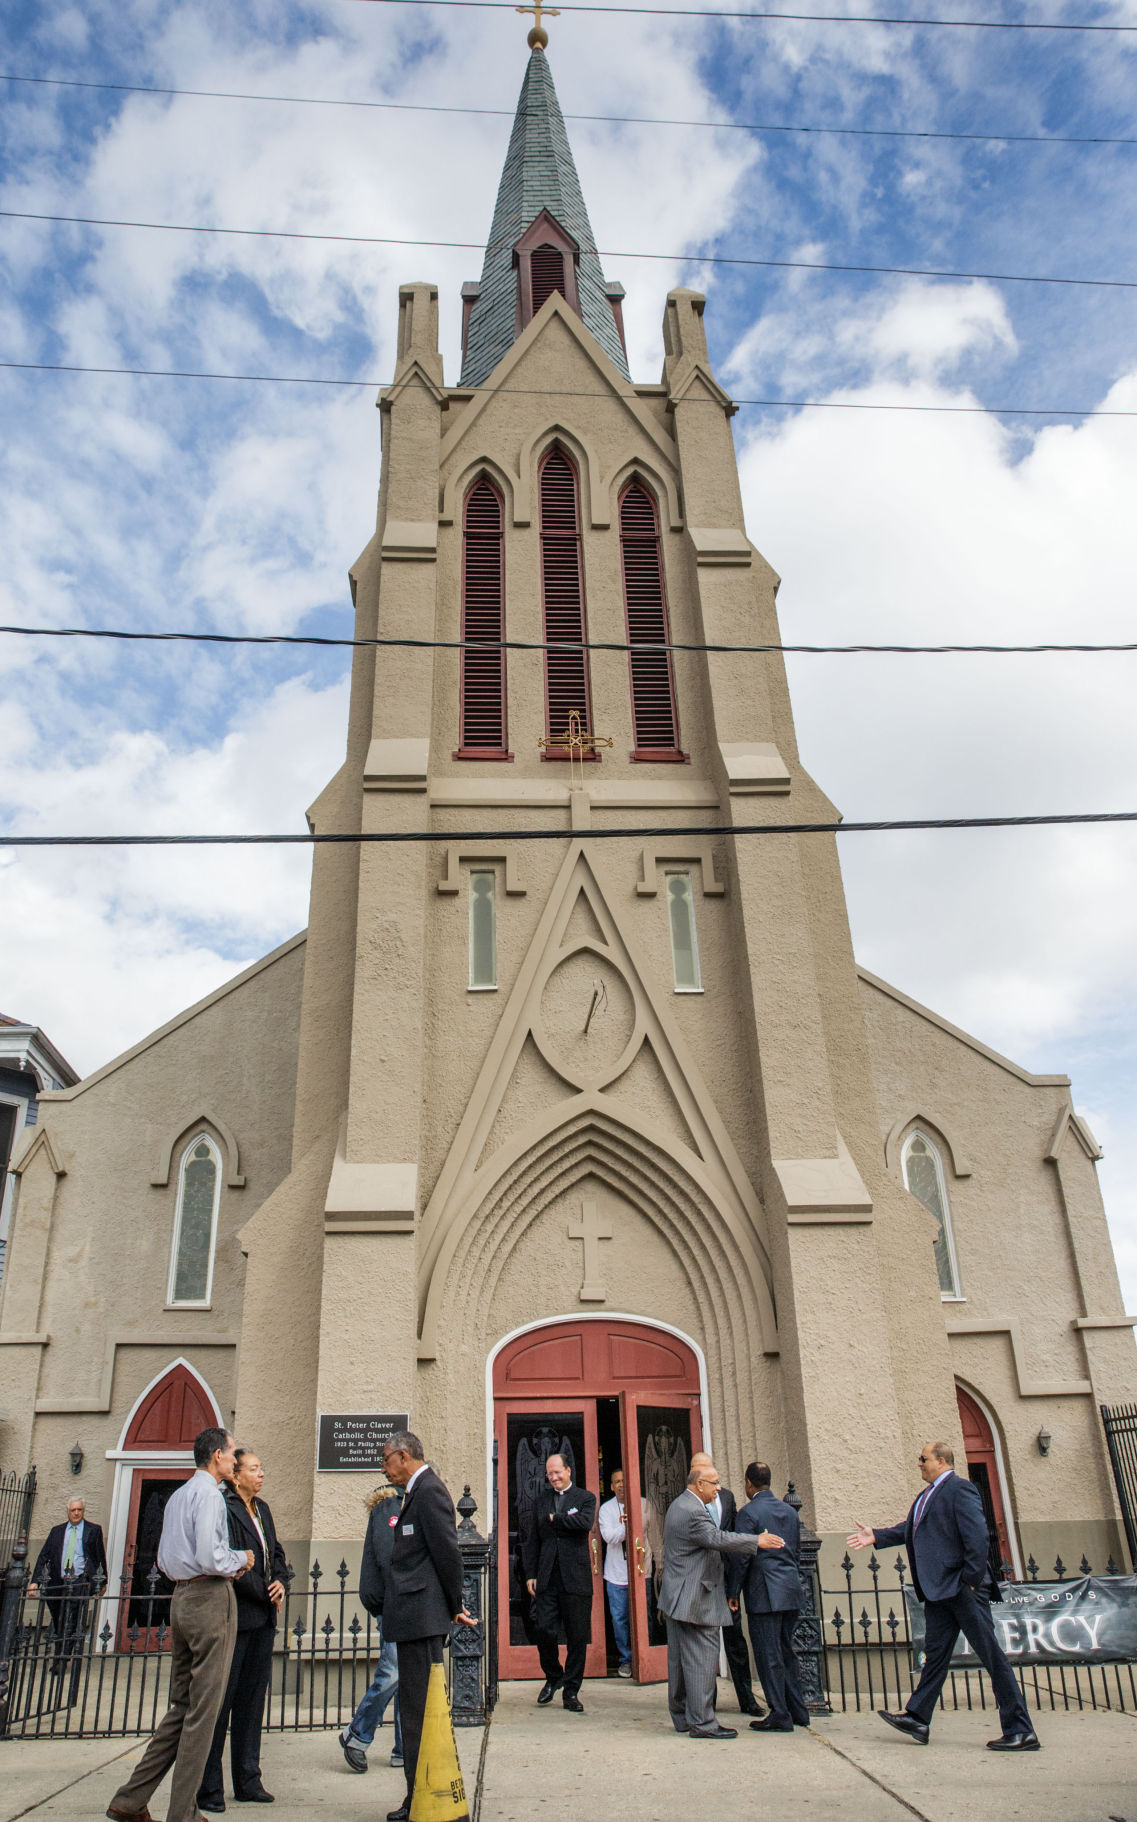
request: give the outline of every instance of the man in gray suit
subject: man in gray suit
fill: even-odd
[[[669,1708],[674,1729],[699,1739],[734,1739],[738,1732],[720,1725],[714,1708],[721,1627],[730,1625],[732,1617],[725,1593],[723,1554],[751,1555],[758,1549],[782,1549],[783,1539],[766,1531],[750,1535],[720,1531],[708,1509],[719,1492],[720,1480],[712,1464],[693,1467],[688,1477],[687,1490],[671,1504],[665,1520],[663,1569],[658,1608],[667,1617]]]

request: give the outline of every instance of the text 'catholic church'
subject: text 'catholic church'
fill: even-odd
[[[44,1095],[22,1151],[0,1318],[2,1468],[39,1467],[38,1529],[55,1522],[73,1489],[105,1524],[112,1583],[189,1461],[194,1430],[221,1419],[263,1457],[278,1530],[293,1563],[357,1561],[373,1471],[364,1431],[328,1420],[407,1417],[453,1490],[471,1482],[487,1525],[495,1437],[503,1546],[533,1472],[562,1440],[594,1490],[620,1465],[655,1499],[703,1445],[735,1489],[755,1455],[798,1485],[807,1519],[831,1542],[860,1517],[893,1523],[908,1506],[921,1442],[944,1436],[980,1483],[1000,1550],[1013,1565],[1124,1555],[1098,1403],[1134,1398],[1137,1366],[1096,1179],[1097,1148],[1061,1076],[1033,1076],[855,964],[833,835],[739,835],[739,825],[833,823],[837,812],[800,765],[782,655],[669,648],[778,645],[777,577],[746,536],[727,396],[709,367],[701,295],[682,288],[666,296],[662,381],[629,376],[618,286],[602,273],[538,25],[517,109],[480,282],[465,285],[460,383],[444,382],[435,286],[401,288],[396,375],[383,396],[378,528],[351,573],[356,633],[444,643],[355,651],[345,763],[308,812],[313,830],[411,837],[315,848],[309,929],[78,1085]],[[503,1671],[532,1673],[503,1588]]]

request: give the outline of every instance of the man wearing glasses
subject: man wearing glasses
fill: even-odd
[[[956,1636],[962,1631],[990,1678],[1002,1725],[1002,1736],[987,1743],[992,1751],[1037,1751],[1040,1745],[1009,1662],[997,1643],[989,1603],[1002,1598],[989,1570],[989,1537],[978,1488],[954,1472],[954,1453],[945,1442],[925,1444],[918,1459],[924,1487],[902,1525],[875,1529],[860,1521],[846,1542],[851,1550],[905,1544],[915,1593],[926,1610],[926,1647],[923,1674],[903,1713],[879,1710],[882,1719],[919,1745],[928,1744],[931,1719],[950,1668]]]

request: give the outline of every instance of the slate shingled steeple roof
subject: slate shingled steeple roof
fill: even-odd
[[[606,290],[593,234],[546,55],[540,47],[532,49],[522,87],[498,193],[477,302],[473,306],[460,384],[475,385],[483,382],[516,340],[517,279],[512,256],[516,242],[545,208],[581,246],[577,278],[582,319],[621,373],[628,375],[627,363]]]

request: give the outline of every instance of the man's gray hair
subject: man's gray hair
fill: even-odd
[[[404,1430],[392,1433],[384,1442],[384,1450],[405,1452],[413,1459],[421,1461],[426,1459],[422,1441],[413,1433]]]
[[[713,1469],[701,1468],[692,1468],[688,1474],[686,1484],[688,1488],[693,1488],[701,1481],[707,1477],[708,1472],[714,1471]]]
[[[949,1467],[954,1467],[954,1449],[948,1444],[941,1441],[934,1441],[929,1446],[932,1453]]]

